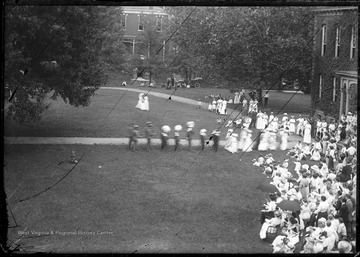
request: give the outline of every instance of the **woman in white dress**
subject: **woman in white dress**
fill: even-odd
[[[215,99],[216,98],[213,98],[212,103],[212,111],[215,112],[216,112],[217,102]]]
[[[246,128],[246,130],[245,128],[247,134],[245,140],[242,150],[244,152],[251,152],[252,150],[252,132],[251,130]]]
[[[235,92],[234,103],[235,104],[239,104],[240,102],[240,93],[239,92]]]
[[[263,130],[266,126],[267,124],[268,126],[268,118],[269,118],[266,112],[264,112],[262,116],[263,120],[263,127],[264,125]]]
[[[217,104],[216,111],[219,115],[220,113],[220,112],[223,100],[220,98],[217,100]]]
[[[262,125],[263,121],[262,113],[263,112],[259,111],[256,116],[257,116],[256,123],[255,127],[257,128],[255,129],[262,129]]]
[[[268,149],[268,143],[270,135],[269,129],[265,129],[263,133],[261,134],[260,138],[260,142],[258,148],[259,151],[267,151]]]
[[[283,151],[287,149],[289,135],[287,130],[285,129],[281,129],[279,133],[281,138],[280,149],[281,150]]]
[[[139,99],[137,105],[135,107],[142,110],[143,108],[144,98],[143,100],[144,93],[140,93],[139,95]]]
[[[240,132],[240,136],[238,144],[238,149],[241,150],[243,149],[247,135],[247,132],[245,127],[243,127]]]
[[[148,111],[149,111],[149,102],[147,94],[145,94],[144,98],[143,109],[141,110]]]
[[[297,127],[296,130],[296,134],[301,135],[302,135],[303,131],[302,132],[303,127],[304,119],[300,114],[299,117],[296,121],[298,121]]]
[[[237,137],[238,139],[238,134],[234,133],[229,137],[229,140],[227,146],[224,148],[228,151],[232,153],[237,153],[238,147],[238,142]]]
[[[311,124],[306,121],[304,131],[304,135],[303,142],[307,144],[311,144],[312,140],[311,139]]]
[[[225,115],[226,114],[226,110],[227,102],[226,100],[223,100],[220,107],[220,113],[221,115]]]
[[[295,120],[294,116],[291,116],[290,120],[288,121],[290,122],[289,129],[290,133],[294,133],[296,132],[296,128],[295,124],[296,120]]]
[[[272,130],[270,131],[269,140],[269,150],[276,150],[277,148],[276,134],[276,130]]]

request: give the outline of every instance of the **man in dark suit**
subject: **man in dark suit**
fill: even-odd
[[[349,218],[348,220],[349,214],[348,206],[346,205],[346,201],[347,201],[346,197],[342,197],[341,200],[341,204],[340,208],[338,212],[338,217],[341,217],[343,220],[346,227],[347,229],[349,225]]]

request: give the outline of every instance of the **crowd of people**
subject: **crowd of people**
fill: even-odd
[[[317,126],[315,141],[311,146],[301,141],[287,153],[285,160],[281,162],[276,162],[271,153],[264,156],[260,155],[258,159],[253,160],[253,165],[261,168],[260,170],[270,179],[269,186],[270,195],[261,213],[260,221],[262,225],[259,234],[261,239],[272,241],[273,253],[293,253],[297,248],[299,253],[346,253],[355,252],[356,244],[355,240],[356,232],[356,194],[357,160],[356,156],[357,142],[357,122],[351,112],[347,116],[343,116],[339,121],[337,128],[346,128],[340,140],[335,137],[337,132],[333,125],[325,126],[324,120],[320,121],[324,126]],[[314,152],[319,152],[320,159],[312,159]],[[307,160],[314,160],[316,164],[309,166]],[[289,162],[294,164],[294,168],[290,168]],[[299,134],[305,133],[300,130]]]

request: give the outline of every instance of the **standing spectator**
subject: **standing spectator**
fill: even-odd
[[[215,130],[212,133],[213,143],[214,141],[213,148],[214,146],[214,151],[217,152],[219,144],[219,140],[220,132],[221,131]]]
[[[134,125],[135,125],[132,121],[128,128],[128,132],[129,138],[128,148],[130,149],[133,141],[133,133]]]
[[[203,151],[205,147],[205,139],[207,130],[205,129],[201,129],[200,132],[201,148]]]
[[[171,77],[171,87],[174,88],[175,86],[175,81],[174,74],[172,74]]]
[[[133,142],[133,151],[136,151],[136,149],[138,142],[138,137],[140,136],[139,127],[138,125],[134,125],[133,134],[132,140]]]
[[[201,109],[201,99],[199,99],[197,103],[198,110],[199,109]]]
[[[267,91],[264,96],[264,106],[267,107],[268,100],[270,95],[269,92],[270,91]]]
[[[187,132],[186,136],[188,140],[188,144],[189,142],[188,147],[191,152],[191,145],[192,137],[194,133],[193,129],[195,124],[193,121],[189,121],[188,123],[187,121]]]
[[[176,125],[174,128],[174,136],[175,144],[175,148],[174,150],[176,151],[179,145],[179,140],[180,134],[180,133],[178,132],[182,130],[182,126],[180,125]]]
[[[156,135],[155,134],[152,128],[152,124],[151,122],[147,122],[146,124],[145,131],[145,135],[147,139],[147,150],[148,152],[151,148],[151,140],[152,136]]]

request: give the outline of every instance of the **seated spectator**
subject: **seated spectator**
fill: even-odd
[[[336,232],[337,232],[339,240],[341,241],[342,240],[346,240],[347,238],[347,233],[346,226],[344,222],[343,218],[339,217],[338,219],[339,221],[339,225]]]
[[[261,215],[260,222],[263,224],[265,222],[265,218],[267,217],[271,218],[274,217],[274,213],[277,208],[276,200],[276,196],[275,194],[271,194],[269,195],[270,201],[265,204],[264,205],[265,209],[261,211]]]
[[[270,219],[265,219],[265,221],[262,226],[260,232],[260,237],[261,239],[265,239],[266,237],[266,233],[269,226],[271,226],[275,227],[281,224],[281,213],[278,211],[277,210],[274,214],[274,217]]]

